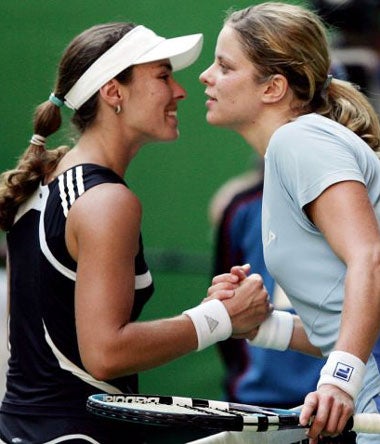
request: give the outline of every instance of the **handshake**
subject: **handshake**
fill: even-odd
[[[208,290],[208,294],[201,304],[183,312],[191,318],[197,333],[199,351],[215,343],[231,337],[248,339],[252,345],[280,350],[284,350],[288,348],[293,332],[293,317],[290,313],[274,310],[261,276],[257,274],[248,275],[251,266],[247,265],[232,267],[231,271],[214,277]]]

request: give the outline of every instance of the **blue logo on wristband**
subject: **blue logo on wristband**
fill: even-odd
[[[338,362],[335,368],[333,375],[335,377],[343,380],[347,382],[349,382],[350,379],[354,370],[354,367],[348,365],[340,362]]]

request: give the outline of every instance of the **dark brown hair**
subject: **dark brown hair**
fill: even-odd
[[[15,168],[5,172],[0,177],[0,229],[7,231],[12,225],[18,208],[37,188],[42,179],[54,170],[62,157],[70,148],[66,146],[60,147],[53,150],[47,150],[42,146],[35,143],[31,143],[19,160]],[[65,50],[59,64],[58,72],[53,94],[61,100],[86,70],[106,51],[111,47],[127,33],[137,25],[133,23],[111,23],[93,26],[75,37]],[[48,100],[38,106],[35,111],[33,122],[34,133],[46,138],[57,131],[61,126],[62,121],[60,108]],[[98,92],[91,97],[73,114],[71,120],[79,133],[83,133],[93,122],[96,116],[98,108]],[[132,66],[119,73],[116,77],[120,82],[126,84],[132,79]]]

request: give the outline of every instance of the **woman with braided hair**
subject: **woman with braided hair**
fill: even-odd
[[[145,442],[140,429],[93,416],[86,412],[86,399],[93,393],[138,393],[137,372],[163,364],[194,350],[200,350],[231,335],[253,338],[257,331],[257,325],[267,317],[270,307],[262,280],[257,276],[238,285],[236,276],[228,272],[221,282],[218,276],[208,291],[208,300],[176,317],[143,322],[137,321],[144,305],[153,294],[153,281],[144,257],[142,237],[140,233],[142,210],[140,200],[127,186],[123,178],[131,161],[141,147],[150,142],[175,140],[178,136],[177,109],[187,93],[173,77],[173,71],[187,67],[197,59],[202,47],[202,34],[165,39],[144,26],[127,23],[111,23],[92,27],[75,38],[65,51],[61,60],[54,92],[36,111],[31,143],[16,168],[2,174],[0,190],[0,227],[7,232],[8,268],[10,279],[10,356],[6,392],[0,409],[0,442],[34,444],[58,442],[115,444]],[[73,148],[61,148],[51,151],[45,149],[45,139],[59,129],[61,124],[60,108],[63,104],[73,110],[72,120],[80,134]],[[207,327],[207,317],[213,320],[213,330]],[[223,302],[217,300],[223,296],[231,296]]]

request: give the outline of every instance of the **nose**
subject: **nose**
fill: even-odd
[[[176,100],[182,100],[186,98],[187,97],[187,93],[185,89],[176,81],[173,78],[173,86],[172,84],[173,95]]]
[[[200,82],[207,85],[208,84],[210,83],[210,72],[213,65],[210,65],[207,69],[202,72],[199,77]]]

